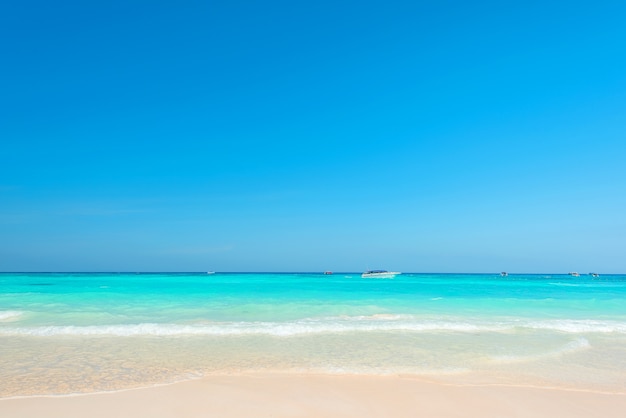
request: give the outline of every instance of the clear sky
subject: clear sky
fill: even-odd
[[[412,272],[626,272],[626,2],[622,1],[244,1],[54,1],[4,0],[0,5],[0,271],[360,271],[372,267]]]

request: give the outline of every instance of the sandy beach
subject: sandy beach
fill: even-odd
[[[622,417],[626,408],[626,316],[623,305],[626,278],[617,276],[603,280],[535,275],[509,277],[405,274],[391,281],[369,281],[347,275],[330,280],[321,274],[214,274],[207,283],[206,274],[53,274],[4,275],[0,330],[0,418],[132,417],[424,417]]]
[[[532,417],[622,417],[626,407],[626,392],[609,393],[549,388],[490,385],[473,386],[463,385],[451,385],[400,376],[349,376],[268,374],[263,375],[215,376],[170,385],[116,392],[70,396],[9,398],[0,400],[0,416],[15,418],[46,417],[50,418],[93,417],[269,417]]]

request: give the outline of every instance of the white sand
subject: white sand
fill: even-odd
[[[358,417],[567,417],[624,417],[626,413],[626,392],[621,388],[612,393],[525,387],[499,386],[454,386],[401,377],[326,376],[286,374],[282,375],[244,376],[216,376],[165,386],[117,392],[73,396],[0,399],[0,416],[9,418],[32,417],[72,418],[123,417]]]

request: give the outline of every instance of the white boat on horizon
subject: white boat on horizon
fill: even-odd
[[[368,270],[361,275],[362,278],[392,278],[403,273],[400,272],[390,272],[386,270]]]

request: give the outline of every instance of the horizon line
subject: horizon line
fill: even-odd
[[[0,271],[0,274],[210,274],[304,274],[319,274],[323,275],[326,271],[135,271],[129,270],[127,271]],[[502,272],[491,272],[400,272],[400,274],[417,274],[421,275],[430,274],[449,275],[453,274],[470,275],[488,275],[493,274],[500,275]],[[505,272],[509,275],[570,275],[574,271],[565,273],[557,272],[534,272],[530,273],[514,272]],[[587,273],[579,273],[582,277],[593,274],[606,275],[626,275],[626,273],[604,273],[591,272]],[[362,274],[362,271],[328,271],[332,274]]]

